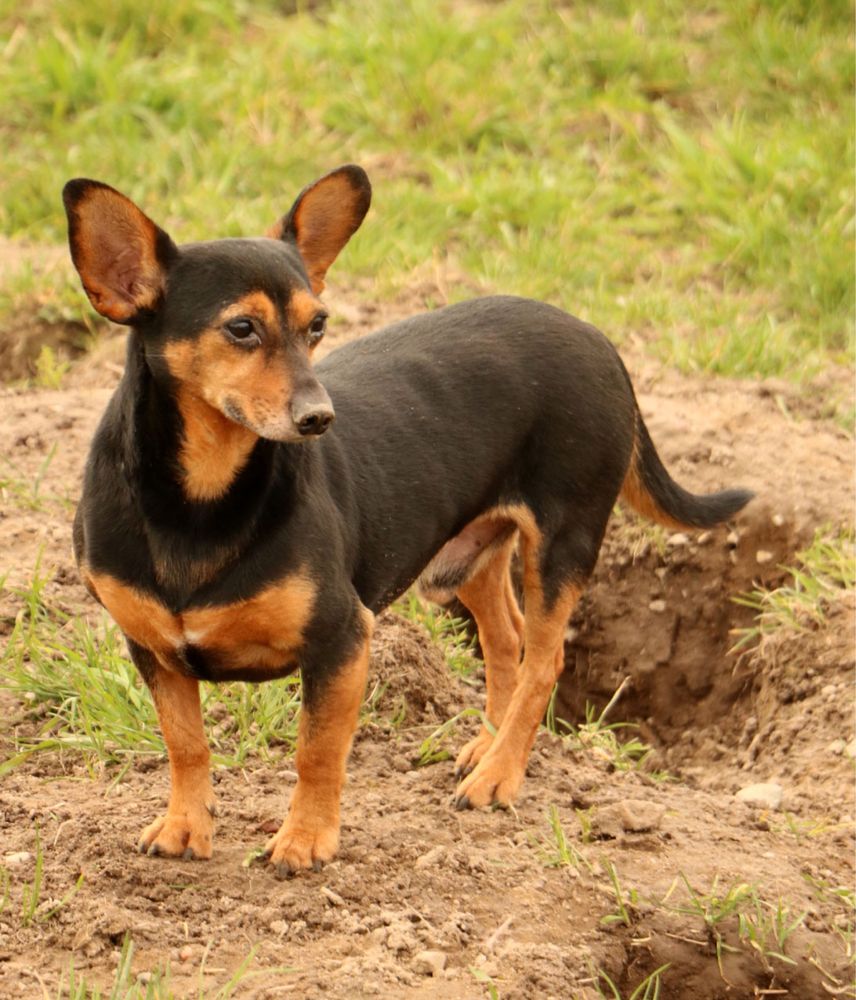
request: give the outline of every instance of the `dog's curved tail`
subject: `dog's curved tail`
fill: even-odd
[[[639,513],[667,527],[707,528],[729,519],[746,505],[754,495],[750,490],[730,489],[706,495],[691,494],[672,479],[662,463],[648,432],[637,406],[634,448],[629,468],[619,496]]]

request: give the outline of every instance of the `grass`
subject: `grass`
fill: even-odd
[[[666,773],[648,768],[646,763],[652,752],[652,748],[630,733],[638,728],[634,723],[620,722],[612,723],[605,721],[620,697],[629,680],[625,679],[599,714],[594,706],[587,702],[585,712],[586,722],[576,726],[555,715],[555,705],[558,687],[554,687],[545,717],[545,725],[548,731],[570,742],[580,752],[608,762],[616,771],[629,771],[643,769],[653,780],[666,780]]]
[[[35,752],[76,752],[93,767],[103,763],[127,762],[139,754],[164,754],[164,748],[151,699],[128,657],[120,631],[102,614],[98,626],[63,610],[46,596],[47,577],[37,568],[28,588],[14,592],[22,605],[0,663],[3,673],[2,686],[16,695],[26,707],[29,723],[26,737],[18,730],[16,751],[0,764],[0,773],[11,770]],[[291,752],[295,745],[300,698],[298,677],[288,677],[275,684],[253,685],[241,684],[203,685],[203,708],[216,763],[237,767],[250,758]]]
[[[38,0],[0,12],[0,37],[7,39],[0,64],[0,165],[5,185],[0,230],[51,244],[65,236],[58,189],[67,175],[97,176],[128,192],[180,240],[263,232],[307,181],[346,159],[364,163],[375,182],[375,208],[338,265],[340,276],[371,275],[381,297],[406,286],[427,268],[439,268],[450,298],[470,295],[474,286],[544,297],[595,322],[619,341],[640,336],[656,356],[685,370],[802,377],[848,355],[853,346],[853,47],[850,8],[845,2],[718,0],[704,7],[650,0],[561,7],[543,0],[486,5],[461,0],[303,4],[154,0],[143,9],[129,0],[70,0],[62,5]],[[62,283],[47,282],[46,301],[59,298],[63,317],[92,322],[81,292],[69,308]],[[0,323],[14,315],[0,300]]]
[[[739,944],[751,948],[767,971],[773,971],[772,959],[791,965],[797,965],[785,952],[788,939],[804,922],[806,911],[797,914],[781,899],[772,904],[762,899],[758,887],[750,883],[736,882],[722,887],[717,878],[706,893],[692,887],[686,876],[681,873],[661,902],[664,906],[679,883],[683,885],[687,899],[683,904],[671,907],[672,911],[693,917],[701,920],[710,945],[714,948],[721,975],[723,954],[727,951],[734,952],[739,949],[725,940],[728,933],[734,933]]]
[[[170,962],[141,976],[133,972],[135,948],[130,935],[125,934],[116,971],[106,992],[75,971],[73,962],[69,967],[57,994],[57,1000],[172,1000],[176,996],[170,984]],[[210,950],[209,945],[200,964],[197,989],[191,994],[181,994],[199,1000],[226,1000],[235,995],[239,986],[249,984],[250,980],[262,977],[272,982],[276,976],[293,972],[290,968],[284,967],[250,970],[255,959],[256,949],[251,950],[224,984],[218,987],[207,987],[204,983],[207,973],[206,964]]]
[[[731,651],[756,649],[771,635],[785,635],[821,626],[825,623],[829,609],[845,591],[856,587],[856,537],[852,527],[831,532],[827,529],[817,531],[811,545],[796,554],[798,566],[782,568],[791,580],[775,589],[759,589],[733,597],[734,602],[752,609],[756,614],[752,625],[734,631],[735,641]]]

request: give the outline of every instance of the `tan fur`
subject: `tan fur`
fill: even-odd
[[[288,302],[287,313],[289,328],[295,331],[305,331],[317,314],[325,311],[323,304],[316,296],[305,290],[298,288],[293,291]]]
[[[220,669],[278,668],[286,664],[302,646],[304,631],[311,617],[317,590],[315,583],[303,573],[297,572],[270,586],[247,600],[225,605],[189,609],[180,614],[174,614],[152,597],[105,574],[87,573],[99,600],[130,639],[154,653],[161,665],[178,671],[181,665],[176,655],[185,644],[197,645],[217,655]]]
[[[271,863],[292,871],[332,859],[338,847],[341,790],[345,779],[345,765],[358,720],[359,708],[365,691],[373,617],[367,609],[363,609],[365,637],[353,658],[336,671],[323,690],[323,700],[309,711],[305,704],[301,712],[296,757],[298,780],[291,801],[287,817],[280,829],[267,845]]]
[[[169,757],[171,780],[170,798],[166,814],[145,828],[139,839],[141,850],[173,857],[187,854],[197,858],[210,858],[212,853],[214,798],[210,775],[210,753],[204,732],[197,680],[159,668],[149,682]]]
[[[187,610],[181,616],[187,641],[221,655],[230,668],[279,667],[301,647],[305,629],[310,619],[317,591],[316,583],[299,571],[245,601],[234,604]]]
[[[188,498],[197,501],[211,501],[223,496],[244,466],[258,438],[253,431],[230,420],[216,409],[181,386],[177,394],[177,405],[183,421],[182,441],[178,457],[183,473],[182,489]]]
[[[154,307],[163,290],[163,273],[155,254],[157,226],[130,201],[114,190],[92,187],[75,207],[74,212],[79,224],[72,250],[74,262],[90,300],[97,311],[117,322],[124,322],[141,309]],[[131,291],[132,301],[118,291],[116,279],[126,259],[137,272]],[[116,260],[119,247],[123,258],[121,264]],[[109,234],[110,239],[105,241],[104,234]]]
[[[189,399],[196,397],[226,417],[234,406],[241,412],[247,429],[260,436],[276,438],[287,436],[292,430],[290,411],[292,385],[289,370],[284,359],[263,349],[244,351],[227,341],[221,328],[230,320],[243,316],[252,316],[262,323],[269,337],[283,340],[274,304],[264,293],[254,292],[233,303],[221,313],[215,324],[196,338],[169,342],[164,346],[164,355],[171,373],[182,386],[182,397],[187,408]],[[224,478],[215,476],[212,484],[210,472],[204,468],[186,474],[202,490],[213,488]],[[197,444],[185,437],[184,453],[189,463],[210,450],[203,439]],[[233,475],[240,471],[235,466],[247,448],[248,440],[236,435],[231,450],[233,461],[231,467]],[[198,419],[188,431],[191,435],[200,428]],[[202,422],[207,427],[213,426],[213,417]]]

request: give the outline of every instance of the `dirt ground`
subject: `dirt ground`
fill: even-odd
[[[135,942],[133,969],[143,983],[167,964],[174,996],[197,996],[201,982],[215,994],[249,955],[248,971],[231,994],[238,997],[558,998],[612,996],[605,972],[623,998],[661,965],[661,999],[852,996],[854,827],[853,594],[830,601],[825,625],[774,637],[753,655],[729,655],[733,629],[748,625],[753,615],[730,598],[759,584],[777,585],[819,526],[853,522],[853,444],[837,424],[822,417],[825,399],[847,390],[837,377],[806,387],[680,377],[626,352],[649,429],[673,475],[690,489],[749,486],[759,495],[733,525],[703,533],[658,533],[627,515],[614,517],[593,583],[568,629],[565,671],[556,714],[578,725],[589,701],[599,709],[622,687],[608,721],[633,721],[654,752],[642,768],[623,770],[597,746],[540,732],[516,810],[485,813],[452,811],[452,761],[417,767],[424,739],[466,706],[483,706],[483,690],[453,677],[422,629],[388,613],[378,623],[373,660],[390,714],[404,700],[404,723],[362,727],[349,764],[340,856],[323,870],[282,882],[246,859],[281,819],[295,775],[288,757],[215,772],[220,815],[213,861],[192,863],[142,857],[133,850],[137,834],[166,803],[168,772],[161,758],[141,757],[121,776],[116,766],[92,773],[75,754],[35,754],[0,778],[0,868],[9,878],[6,899],[0,882],[0,998],[57,996],[70,968],[103,987],[112,981],[126,934]],[[75,574],[69,548],[72,507],[92,430],[122,368],[121,338],[107,338],[73,365],[60,390],[0,387],[0,548],[6,588],[0,595],[0,635],[7,637],[22,606],[12,589],[29,581],[40,554],[49,599],[83,616],[96,614]],[[329,297],[343,339],[438,296],[428,281],[389,307],[373,306],[364,287]],[[756,888],[769,928],[754,945],[735,919],[713,920],[716,903],[738,886]],[[43,906],[59,900],[84,876],[79,891],[51,918],[22,925],[22,897],[35,878],[35,829],[44,845]],[[1,696],[0,761],[37,732],[37,722],[6,694]],[[775,782],[783,790],[779,808],[745,805],[734,793],[757,782]],[[574,863],[557,866],[550,807],[562,822]],[[779,952],[772,916],[799,923]],[[453,753],[476,724],[466,718],[447,740]]]

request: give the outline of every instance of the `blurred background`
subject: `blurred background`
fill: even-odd
[[[650,0],[602,3],[442,0],[319,3],[207,0],[34,0],[25,4],[4,0],[0,17],[0,329],[8,338],[25,338],[28,325],[64,331],[65,341],[85,344],[96,323],[65,257],[60,188],[72,175],[100,178],[131,196],[179,241],[263,233],[305,183],[345,160],[368,169],[375,191],[373,210],[330,276],[334,287],[359,279],[359,295],[388,300],[427,277],[435,291],[425,297],[428,305],[495,290],[545,298],[594,323],[620,344],[630,339],[670,366],[741,376],[807,378],[849,358],[853,327],[853,12],[846,0],[715,0],[702,4]]]

